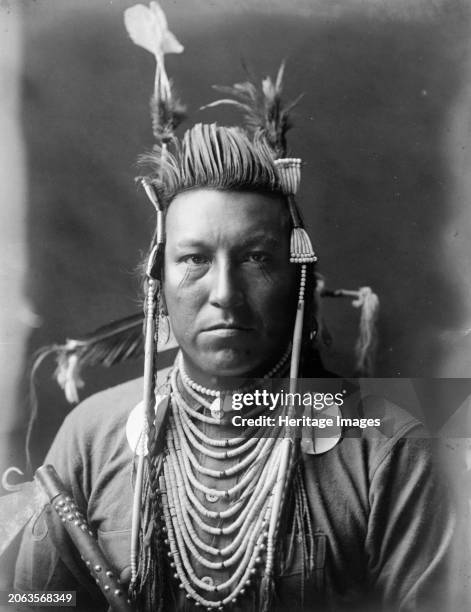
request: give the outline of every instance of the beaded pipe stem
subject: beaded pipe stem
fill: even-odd
[[[78,509],[71,496],[66,493],[65,486],[52,465],[43,465],[36,470],[35,479],[47,495],[51,505],[57,514],[76,547],[81,557],[109,604],[112,611],[117,612],[133,612],[131,602],[127,599],[125,590],[116,576],[109,562],[95,539],[91,530],[84,516]]]

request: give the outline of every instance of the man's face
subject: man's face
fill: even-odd
[[[203,384],[209,384],[215,377],[261,375],[279,359],[289,343],[296,304],[296,266],[289,263],[289,234],[285,202],[280,198],[253,192],[236,192],[199,189],[178,194],[172,202],[167,213],[164,282],[164,294],[173,332],[182,351],[188,373]]]

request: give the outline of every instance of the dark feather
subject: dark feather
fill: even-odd
[[[158,97],[152,96],[150,104],[153,133],[158,144],[170,142],[174,136],[174,132],[186,117],[186,106],[182,104],[180,100],[175,96],[172,84],[170,84],[171,90],[170,98],[162,96]]]
[[[214,86],[214,89],[231,97],[218,100],[201,108],[211,108],[223,104],[232,104],[239,108],[244,114],[244,118],[247,128],[253,133],[259,133],[265,138],[277,157],[283,157],[287,154],[286,133],[292,126],[289,116],[289,113],[298,102],[302,96],[284,106],[281,98],[283,85],[284,61],[279,68],[275,81],[270,77],[266,77],[261,81],[261,85],[257,87],[252,81],[237,83],[232,86]]]
[[[82,365],[88,366],[101,365],[108,367],[134,357],[140,356],[143,351],[143,314],[136,314],[103,326],[88,334],[72,339],[67,339],[66,343],[61,347],[64,352],[78,354]]]

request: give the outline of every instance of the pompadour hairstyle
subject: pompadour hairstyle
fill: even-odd
[[[155,146],[153,152],[142,157],[141,161],[150,171],[148,177],[156,189],[162,204],[165,208],[179,192],[196,188],[210,188],[224,190],[255,191],[283,194],[274,161],[274,152],[260,133],[255,133],[251,139],[246,131],[238,127],[229,127],[200,123],[186,131],[181,142],[174,141],[172,151]]]

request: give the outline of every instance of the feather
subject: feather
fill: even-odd
[[[379,297],[368,287],[362,287],[357,290],[349,290],[343,289],[331,290],[322,288],[319,293],[321,297],[343,297],[352,298],[352,305],[356,308],[360,308],[360,319],[358,336],[355,348],[356,363],[355,364],[356,370],[359,376],[373,376],[375,356],[378,339],[376,326],[377,322],[379,307]]]
[[[67,399],[71,403],[79,402],[78,389],[84,386],[81,374],[83,368],[100,365],[104,367],[109,367],[133,359],[141,358],[144,352],[143,325],[144,319],[142,314],[138,313],[101,327],[93,332],[74,339],[67,339],[63,345],[57,344],[44,347],[35,354],[31,371],[31,383],[34,390],[34,378],[38,368],[45,358],[51,355],[55,355],[57,363],[55,377],[58,383],[64,391]],[[169,348],[159,353],[159,368],[165,368],[172,364],[177,352],[175,348]]]
[[[172,139],[174,131],[184,118],[186,109],[176,97],[174,93],[172,84],[167,75],[164,63],[164,55],[168,53],[182,53],[184,48],[168,28],[167,20],[163,11],[157,2],[151,2],[149,8],[142,4],[134,5],[124,11],[124,21],[127,32],[134,43],[152,53],[156,60],[156,69],[153,94],[150,107],[154,137],[158,143],[167,143]]]
[[[359,334],[355,348],[356,356],[356,367],[360,375],[370,376],[373,374],[374,358],[377,345],[377,340],[376,323],[379,307],[379,300],[377,295],[372,291],[370,287],[361,287],[358,291],[358,298],[352,302],[353,307],[360,308],[360,317]]]
[[[162,61],[164,54],[169,53],[179,53],[183,52],[184,48],[169,29],[165,15],[163,11],[157,2],[151,2],[149,8],[142,4],[138,4],[129,8],[124,11],[124,20],[125,26],[131,39],[135,44],[144,48],[155,56],[157,61]]]
[[[37,403],[35,388],[35,379],[38,368],[47,357],[53,354],[56,358],[57,364],[55,376],[58,383],[64,391],[67,399],[71,403],[78,402],[78,389],[84,385],[81,375],[82,367],[100,365],[108,367],[135,357],[140,357],[143,352],[143,336],[142,332],[143,314],[137,314],[101,327],[91,333],[75,339],[67,339],[65,344],[54,344],[40,348],[34,355],[30,375],[30,392],[32,407],[32,421],[36,419]]]
[[[284,106],[281,98],[285,65],[283,61],[274,81],[270,76],[263,78],[259,87],[249,81],[237,83],[232,86],[214,86],[214,89],[232,97],[218,100],[202,107],[202,109],[212,108],[224,104],[234,105],[243,112],[247,128],[254,133],[261,133],[265,138],[277,157],[285,157],[287,148],[286,139],[286,133],[292,126],[289,116],[289,113],[299,101],[302,96]]]
[[[71,403],[78,402],[78,391],[84,384],[80,374],[84,366],[102,365],[108,367],[121,362],[141,355],[143,350],[143,341],[142,330],[143,318],[140,314],[128,317],[99,328],[92,333],[75,339],[67,339],[65,344],[56,347],[57,368],[55,374],[56,380],[64,391],[67,399]]]
[[[204,106],[200,110],[212,108],[222,105],[233,105],[249,114],[252,109],[248,104],[244,104],[236,100],[230,99],[222,99],[215,101]]]
[[[153,95],[151,99],[150,106],[153,133],[155,138],[158,143],[163,142],[168,143],[173,139],[174,131],[186,117],[186,108],[174,94],[172,83],[170,80],[169,85],[169,90],[165,94],[161,93],[159,96]]]

